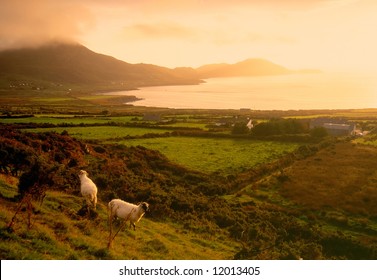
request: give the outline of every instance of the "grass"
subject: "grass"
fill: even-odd
[[[356,109],[334,110],[320,110],[316,112],[315,110],[310,113],[310,111],[306,111],[299,112],[299,114],[303,113],[302,114],[301,116],[296,114],[289,115],[289,111],[287,117],[286,115],[287,118],[291,117],[298,118],[321,118],[326,117],[324,118],[330,117],[339,118],[337,117],[343,118],[360,120],[366,119],[368,120],[377,118],[377,109],[375,108],[371,108],[369,109]]]
[[[95,124],[106,124],[110,122],[116,122],[122,124],[133,122],[139,119],[135,116],[110,117],[102,116],[94,116],[66,115],[42,114],[31,117],[17,118],[0,118],[0,123],[8,124],[17,123],[24,123],[47,124],[60,125],[64,124],[66,125]]]
[[[175,122],[177,123],[169,124],[167,125],[170,127],[176,127],[193,128],[198,128],[204,130],[208,130],[207,125],[206,123],[192,122]]]
[[[377,139],[375,137],[371,137],[365,136],[367,137],[359,138],[354,140],[353,143],[365,145],[376,147],[377,147]]]
[[[319,152],[316,156],[300,161],[295,162],[289,169],[285,171],[285,175],[288,179],[282,184],[281,194],[299,204],[304,205],[310,209],[316,210],[332,208],[340,210],[353,215],[364,215],[377,216],[377,190],[376,186],[377,180],[377,172],[375,168],[377,164],[377,148],[361,145],[354,145],[350,143],[341,143]]]
[[[371,146],[357,145],[347,142],[341,142],[320,151],[316,154],[304,159],[295,162],[290,166],[273,174],[268,174],[260,180],[246,186],[234,194],[226,195],[228,203],[236,205],[242,204],[246,207],[273,205],[282,209],[287,209],[304,223],[317,225],[322,229],[322,234],[337,235],[341,239],[353,240],[358,244],[364,244],[365,248],[373,248],[376,241],[377,225],[377,210],[375,201],[377,200],[377,173],[375,169],[377,156],[377,149]],[[352,245],[342,245],[337,249]]]
[[[127,116],[110,116],[98,115],[90,116],[86,115],[52,114],[38,114],[31,117],[9,118],[0,118],[0,123],[8,124],[17,123],[51,124],[56,125],[69,125],[92,124],[104,124],[113,123],[122,124],[144,122],[143,117],[135,115]],[[185,121],[178,121],[173,123],[165,124],[168,126],[174,128],[182,128],[180,127],[207,130],[207,123],[204,121],[200,121],[189,119]],[[155,122],[148,121],[149,124],[153,124],[157,127],[163,128],[166,125]],[[167,116],[165,120],[172,120],[172,116]]]
[[[222,172],[229,174],[252,168],[259,164],[276,159],[286,153],[294,151],[299,145],[295,143],[284,143],[268,141],[258,141],[242,139],[223,139],[209,138],[187,137],[167,137],[169,138],[133,139],[122,141],[119,143],[129,146],[135,146],[140,145],[147,148],[160,151],[172,161],[180,165],[182,165],[191,169],[207,173],[218,172]]]
[[[107,215],[105,203],[100,201],[97,209],[98,217],[94,219],[87,219],[76,214],[83,202],[81,197],[53,191],[48,192],[42,206],[34,205],[38,210],[38,214],[33,214],[32,221],[32,228],[28,230],[26,224],[26,213],[22,212],[18,217],[13,232],[8,232],[6,228],[12,217],[18,204],[9,198],[17,194],[17,188],[7,183],[0,178],[0,225],[0,259],[90,259],[173,259],[231,259],[238,248],[238,244],[223,236],[211,236],[207,234],[201,234],[190,232],[174,222],[161,222],[150,220],[147,215],[139,223],[136,231],[125,229],[115,238],[112,249],[107,249],[108,234]]]
[[[40,97],[42,98],[35,98],[31,99],[32,102],[41,103],[39,102],[51,103],[55,103],[57,104],[71,102],[77,101],[75,99],[67,97],[55,98],[44,98]]]
[[[129,136],[141,136],[150,133],[162,134],[171,130],[160,129],[156,128],[126,127],[110,126],[93,126],[91,127],[67,127],[45,128],[25,129],[25,131],[36,132],[36,133],[47,132],[53,131],[57,133],[61,133],[66,130],[70,136],[80,139],[93,140],[104,140],[114,138],[118,138]]]
[[[53,131],[57,133],[61,133],[65,130],[71,136],[79,139],[88,140],[111,141],[130,146],[135,146],[140,145],[150,149],[157,150],[164,154],[171,160],[176,163],[189,168],[207,173],[220,172],[227,174],[232,174],[249,169],[257,165],[267,161],[274,160],[286,153],[291,152],[300,145],[296,143],[283,143],[268,141],[257,141],[242,139],[205,138],[197,137],[173,137],[133,139],[118,141],[113,139],[128,137],[140,137],[146,134],[163,134],[167,132],[172,132],[171,128],[164,129],[163,125],[152,128],[110,126],[71,127],[68,125],[76,125],[85,124],[89,125],[100,124],[106,124],[110,122],[122,123],[135,122],[140,121],[141,117],[131,116],[108,117],[104,116],[77,116],[75,117],[67,115],[51,115],[45,114],[28,118],[0,119],[0,122],[7,123],[17,122],[24,123],[32,122],[38,124],[50,123],[56,125],[64,125],[64,127],[44,128],[24,129],[27,131],[40,133]],[[198,128],[205,129],[206,124],[195,119],[187,119],[187,121],[167,125],[170,127],[175,127]]]

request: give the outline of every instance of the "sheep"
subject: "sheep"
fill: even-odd
[[[110,233],[109,238],[108,248],[110,248],[113,240],[118,233],[122,229],[121,225],[117,232],[112,237],[112,223],[113,219],[117,217],[123,220],[124,225],[129,219],[130,223],[130,228],[132,225],[135,232],[136,228],[136,223],[140,221],[140,220],[147,211],[149,211],[149,204],[146,202],[139,203],[138,205],[126,202],[120,199],[112,199],[108,204],[108,213]]]
[[[81,184],[81,193],[84,198],[85,198],[88,209],[88,213],[90,210],[89,206],[93,206],[94,209],[96,209],[97,199],[97,188],[94,182],[89,178],[88,177],[88,172],[81,170],[80,169],[79,176]]]
[[[120,199],[114,199],[109,202],[108,206],[109,214],[109,218],[110,224],[114,218],[114,217],[118,217],[125,220],[124,221],[130,220],[130,227],[133,226],[135,232],[136,228],[136,223],[140,221],[140,220],[147,211],[149,211],[149,205],[147,202],[143,202],[137,205],[130,203],[124,201]]]

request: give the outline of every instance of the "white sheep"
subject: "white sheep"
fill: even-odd
[[[110,232],[109,237],[108,248],[111,248],[113,241],[115,237],[126,223],[128,221],[130,221],[130,227],[133,226],[135,232],[136,228],[136,223],[140,221],[140,220],[147,211],[149,211],[149,203],[143,202],[137,205],[130,203],[124,201],[120,199],[114,199],[109,202],[108,207],[109,226]],[[112,231],[112,220],[117,217],[123,220],[123,224],[119,228],[117,232],[113,236]]]
[[[88,172],[81,170],[80,169],[79,176],[81,184],[81,193],[84,198],[85,198],[88,209],[88,213],[89,212],[89,208],[91,205],[95,209],[96,209],[97,199],[97,188],[94,182],[89,178],[88,177]]]
[[[140,220],[147,211],[149,211],[149,204],[145,202],[143,202],[137,205],[130,203],[124,201],[120,199],[114,199],[109,202],[108,206],[109,216],[109,222],[110,226],[115,216],[116,217],[117,217],[124,220],[125,222],[129,220],[130,222],[130,228],[132,225],[135,231],[136,229],[136,223],[140,221]]]

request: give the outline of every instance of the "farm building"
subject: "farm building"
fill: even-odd
[[[340,136],[353,135],[355,130],[355,125],[353,124],[344,124],[330,123],[326,123],[322,126],[327,130],[330,135],[336,136]]]
[[[356,126],[354,123],[349,123],[346,121],[342,120],[338,120],[323,118],[318,118],[320,119],[315,119],[311,121],[310,126],[310,128],[322,127],[326,129],[329,134],[333,136],[342,136],[353,135],[355,134]]]

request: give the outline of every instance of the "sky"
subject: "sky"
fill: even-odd
[[[263,58],[292,69],[314,68],[324,70],[377,72],[377,1],[372,0],[187,0],[18,0],[0,0],[0,49],[40,45],[50,41],[60,41],[77,42],[96,52],[112,56],[130,63],[146,63],[169,67],[198,67],[205,64],[216,63],[233,63],[250,58]]]

